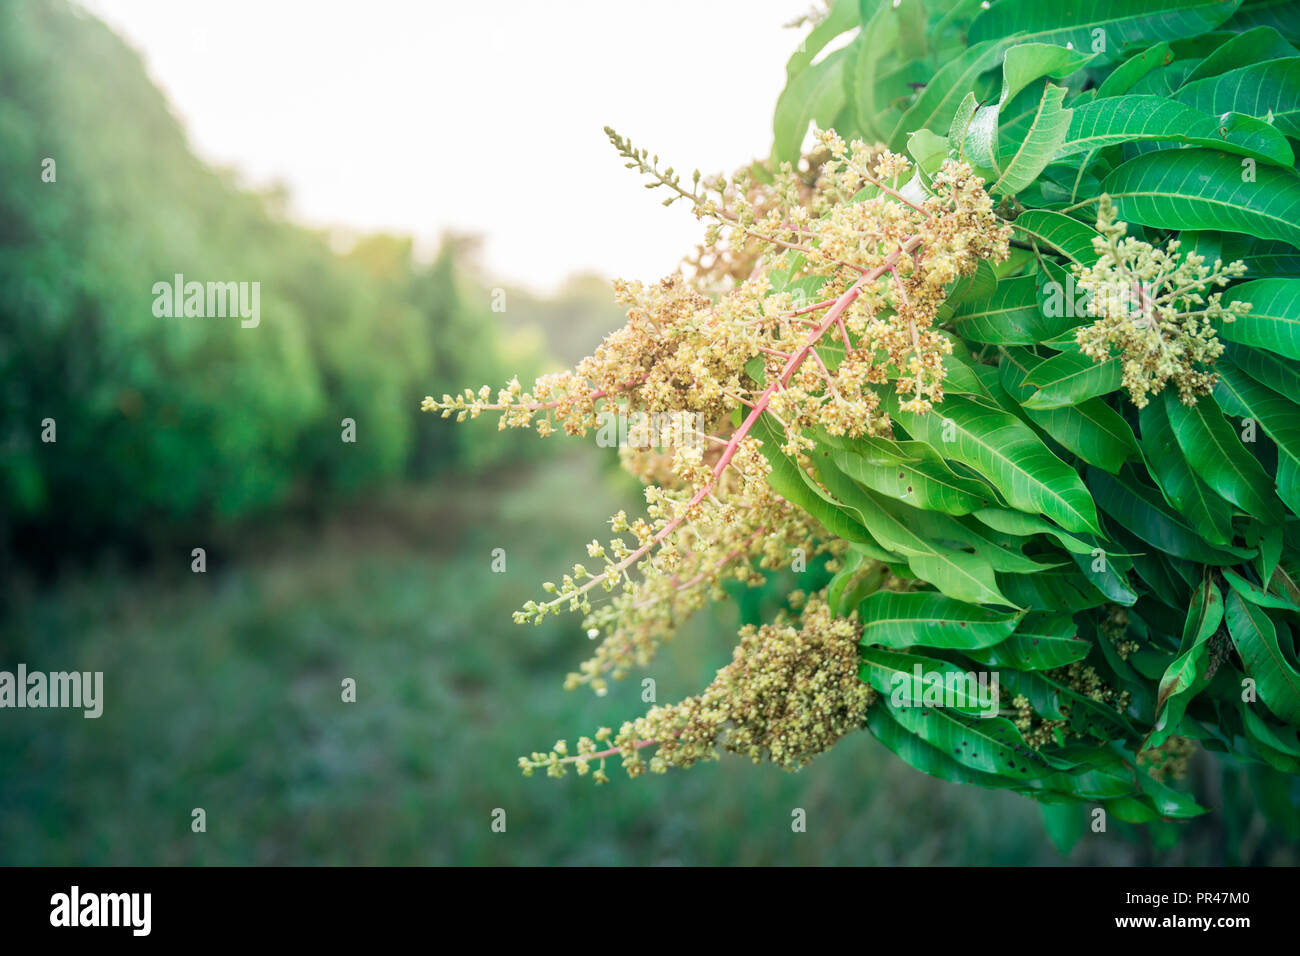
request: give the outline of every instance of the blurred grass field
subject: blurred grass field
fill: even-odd
[[[639,679],[616,684],[607,697],[561,690],[562,677],[588,650],[576,617],[555,618],[538,628],[513,625],[509,614],[601,531],[602,516],[633,503],[633,494],[594,449],[570,447],[517,473],[446,479],[424,490],[400,492],[334,516],[321,528],[249,527],[235,545],[210,556],[207,574],[190,573],[188,552],[177,554],[174,569],[134,573],[102,567],[67,577],[53,588],[11,587],[1,639],[8,660],[47,670],[75,666],[105,672],[104,715],[89,721],[78,711],[6,711],[0,731],[0,862],[7,864],[1045,864],[1064,862],[1046,838],[1035,805],[1016,796],[953,786],[911,771],[863,732],[796,775],[731,757],[686,771],[629,780],[613,765],[611,785],[599,788],[588,779],[522,778],[514,764],[518,755],[642,712]],[[728,660],[738,609],[728,601],[711,609],[664,651],[651,670],[661,702],[694,693]],[[1188,841],[1171,856],[1159,854],[1130,832],[1087,836],[1067,859],[1078,863],[1212,862],[1213,839]],[[357,703],[341,702],[342,678],[357,679]],[[507,573],[490,572],[491,551],[506,548]],[[207,811],[206,833],[189,829],[194,807]],[[806,810],[807,831],[791,832],[793,809]],[[506,833],[490,829],[496,808],[506,810]]]

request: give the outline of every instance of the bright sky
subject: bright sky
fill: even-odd
[[[493,274],[546,291],[578,269],[649,280],[668,273],[703,232],[684,204],[665,209],[623,166],[601,130],[607,123],[680,170],[730,171],[771,148],[771,112],[784,80],[784,63],[802,35],[782,25],[812,6],[811,0],[511,0],[316,2],[278,0],[82,0],[143,54],[154,81],[164,89],[202,158],[237,168],[253,185],[283,180],[291,188],[293,214],[312,224],[395,230],[432,242],[447,227],[484,236],[483,260]]]

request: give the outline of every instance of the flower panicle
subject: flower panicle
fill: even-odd
[[[501,414],[499,425],[583,435],[601,427],[604,414],[694,416],[693,440],[656,448],[622,448],[623,463],[647,484],[645,517],[613,516],[609,541],[592,541],[582,562],[515,613],[516,622],[537,624],[564,610],[582,613],[588,635],[602,638],[591,658],[567,678],[566,687],[589,685],[599,694],[635,666],[643,666],[691,613],[721,594],[726,580],[755,584],[801,549],[805,558],[833,553],[838,544],[805,513],[776,494],[768,481],[772,437],[804,468],[815,430],[852,438],[893,434],[889,403],[922,415],[941,401],[951,340],[938,328],[938,313],[953,282],[973,272],[980,261],[1006,258],[1011,228],[998,218],[981,180],[964,164],[948,161],[924,183],[908,159],[828,131],[820,133],[817,160],[803,169],[750,167],[728,179],[693,174],[689,188],[673,169],[611,130],[609,138],[629,166],[693,205],[698,216],[710,220],[706,239],[752,261],[746,276],[721,293],[707,294],[679,273],[654,284],[615,281],[614,292],[628,320],[571,371],[543,377],[527,391],[514,379],[494,397],[487,388],[425,402],[424,408],[463,420],[491,411]]]
[[[1183,252],[1179,240],[1170,240],[1163,249],[1127,235],[1127,225],[1118,219],[1109,195],[1100,200],[1094,249],[1099,257],[1093,266],[1073,265],[1078,288],[1087,294],[1093,323],[1076,331],[1075,339],[1082,353],[1099,362],[1120,360],[1123,384],[1136,408],[1144,407],[1171,383],[1184,404],[1191,405],[1214,389],[1218,376],[1212,369],[1224,348],[1217,335],[1217,323],[1230,323],[1249,312],[1252,303],[1241,301],[1222,302],[1223,292],[1210,292],[1245,274],[1247,267],[1241,260],[1226,264],[1217,258],[1211,265],[1197,252]]]
[[[585,776],[596,763],[595,780],[607,783],[606,760],[618,756],[629,778],[717,759],[723,751],[746,756],[756,763],[771,762],[789,771],[798,771],[848,733],[861,729],[877,692],[859,679],[857,643],[862,629],[855,618],[834,618],[820,593],[809,597],[797,622],[783,618],[774,623],[743,628],[731,662],[718,671],[713,681],[701,694],[671,705],[652,707],[645,715],[623,723],[617,734],[604,727],[593,738],[580,738],[572,755],[565,741],[558,741],[551,751],[518,758],[525,776],[543,768],[552,777],[563,777],[570,767]]]

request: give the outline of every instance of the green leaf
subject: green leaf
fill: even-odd
[[[937,135],[928,130],[923,129],[909,135],[906,149],[916,162],[917,166],[926,177],[930,177],[940,169],[949,152],[949,144],[946,136]]]
[[[874,541],[863,526],[812,482],[803,470],[781,451],[782,438],[772,427],[766,416],[760,416],[753,429],[753,436],[761,441],[761,451],[771,467],[767,477],[768,482],[781,497],[805,511],[835,536],[853,542],[875,547]]]
[[[896,442],[886,439],[869,437],[860,439],[827,439],[835,448],[832,455],[835,465],[852,479],[876,491],[920,508],[955,515],[968,514],[994,503],[991,491],[978,480],[956,475],[933,449],[921,442]]]
[[[1072,731],[1106,741],[1122,738],[1133,739],[1139,736],[1126,717],[1109,704],[1095,700],[1052,678],[1047,671],[1010,671],[1001,672],[1001,682],[1013,695],[1022,694],[1028,698],[1036,712],[1051,719],[1066,721]]]
[[[860,663],[859,678],[890,699],[892,706],[926,706],[927,690],[932,701],[938,697],[938,703],[967,713],[978,714],[992,710],[995,714],[999,705],[992,683],[986,679],[985,686],[981,687],[975,674],[947,661],[875,647],[861,646],[859,650]]]
[[[1034,209],[1022,212],[1013,223],[1013,236],[1018,239],[1035,243],[1041,247],[1063,255],[1075,262],[1090,267],[1099,257],[1093,246],[1093,241],[1100,234],[1093,228],[1058,212]],[[1035,344],[1031,342],[1013,344]]]
[[[1077,473],[1054,455],[1028,426],[1011,414],[982,405],[962,396],[948,396],[937,410],[925,415],[902,411],[895,396],[889,411],[914,438],[926,442],[946,459],[962,463],[990,481],[1012,506],[1032,514],[1045,514],[1067,531],[1100,533],[1095,504]]]
[[[1263,348],[1295,360],[1300,360],[1300,279],[1265,278],[1236,285],[1223,294],[1223,303],[1250,302],[1252,307],[1249,312],[1232,322],[1220,322],[1217,329],[1218,336],[1223,340]]]
[[[1203,59],[1185,82],[1192,83],[1210,77],[1215,77],[1232,70],[1282,58],[1295,57],[1299,51],[1283,37],[1273,26],[1261,26],[1233,36]]]
[[[900,118],[888,140],[893,150],[901,149],[908,135],[924,128],[939,134],[947,130],[957,112],[958,107],[981,74],[995,68],[1001,60],[1003,52],[1008,44],[999,40],[985,43],[974,43],[961,54],[941,67],[922,91],[917,100]]]
[[[949,708],[895,707],[890,705],[890,713],[898,723],[959,763],[981,773],[992,774],[1027,780],[1051,776],[1056,771],[1041,754],[1028,746],[1014,724],[1005,718],[972,717]]]
[[[1108,552],[1107,543],[1094,538],[1094,550],[1089,556],[1072,555],[1074,562],[1096,590],[1103,594],[1110,602],[1126,607],[1135,605],[1140,595],[1128,583],[1128,573],[1132,566],[1126,555]]]
[[[966,650],[965,655],[989,667],[1007,667],[1019,670],[1050,670],[1084,659],[1093,647],[1091,643],[1078,637],[1072,617],[1053,613],[1031,612],[1025,616],[1012,634],[1000,643],[987,648]]]
[[[1142,52],[1131,57],[1114,69],[1097,89],[1097,98],[1116,96],[1128,93],[1139,80],[1153,70],[1172,62],[1173,58],[1168,42],[1162,41],[1153,45]]]
[[[856,43],[854,90],[859,131],[868,141],[883,141],[890,131],[882,128],[878,121],[885,107],[877,98],[880,67],[890,50],[897,47],[899,38],[899,18],[892,3],[880,3],[871,18],[865,22]]]
[[[1013,36],[1026,41],[1034,40],[1087,50],[1095,49],[1094,29],[1104,31],[1103,60],[1116,59],[1135,46],[1199,35],[1208,32],[1232,15],[1240,4],[1240,0],[1058,0],[1049,4],[1038,0],[999,0],[977,18],[971,27],[970,38],[972,43]]]
[[[1175,91],[1181,86],[1188,76],[1199,64],[1199,58],[1176,59],[1168,65],[1153,70],[1135,83],[1130,92],[1136,95],[1155,95],[1167,99],[1172,98]]]
[[[1014,631],[1020,618],[1020,614],[996,612],[933,592],[923,591],[908,592],[878,591],[860,604],[859,614],[863,627],[860,643],[863,647],[875,645],[898,649],[925,647],[963,650],[990,646],[1001,642]]]
[[[1247,601],[1263,607],[1269,607],[1296,612],[1300,612],[1300,607],[1289,599],[1272,594],[1242,577],[1226,567],[1222,572],[1225,579],[1237,594]]]
[[[955,600],[1015,606],[1000,591],[989,563],[974,555],[934,543],[892,512],[886,499],[852,481],[831,462],[828,455],[817,458],[818,473],[827,490],[864,523],[873,540],[886,549],[904,556],[912,572]]]
[[[1074,108],[1068,133],[1054,157],[1054,161],[1079,153],[1086,153],[1124,143],[1186,144],[1224,150],[1286,167],[1294,165],[1294,155],[1284,135],[1265,124],[1225,124],[1221,114],[1209,115],[1202,111],[1158,96],[1128,95],[1102,99]]]
[[[1222,74],[1187,83],[1174,94],[1176,99],[1204,113],[1216,116],[1229,112],[1235,112],[1261,119],[1266,119],[1282,133],[1293,137],[1300,136],[1300,57],[1293,55],[1289,58],[1257,62]]]
[[[1207,575],[1203,585],[1195,591],[1185,624],[1180,654],[1169,664],[1160,681],[1157,697],[1155,730],[1177,729],[1189,701],[1208,681],[1204,678],[1209,656],[1208,642],[1223,621],[1224,609],[1222,594]]]
[[[1200,563],[1219,565],[1233,565],[1253,554],[1236,548],[1216,548],[1205,542],[1177,513],[1173,512],[1156,491],[1139,484],[1128,474],[1113,476],[1093,468],[1088,469],[1088,483],[1099,507],[1113,517],[1119,526],[1166,554]]]
[[[1254,420],[1277,445],[1281,453],[1300,461],[1300,407],[1277,393],[1255,381],[1227,362],[1221,362],[1217,364],[1218,376],[1214,394],[1224,409],[1242,417]],[[1263,481],[1271,486],[1272,480],[1264,472]]]
[[[1161,150],[1136,157],[1113,171],[1103,182],[1102,191],[1112,197],[1120,220],[1169,229],[1212,229],[1245,233],[1267,239],[1280,239],[1300,248],[1300,178],[1293,172],[1260,165],[1253,172],[1253,182],[1244,182],[1242,162],[1226,154],[1191,148],[1175,150]]]
[[[1038,516],[999,508],[990,508],[975,513],[973,517],[996,531],[1019,535],[1045,534],[1056,539],[1065,549],[1073,554],[1088,555],[1094,550],[1092,545],[1064,532],[1059,528]]]
[[[1267,523],[1280,522],[1283,516],[1282,505],[1272,490],[1272,480],[1255,457],[1248,451],[1211,397],[1203,397],[1193,406],[1186,406],[1167,390],[1164,394],[1165,409],[1175,436],[1191,469],[1214,491],[1249,514]]]
[[[1285,657],[1279,645],[1275,626],[1263,609],[1246,601],[1234,590],[1228,594],[1225,611],[1230,635],[1240,655],[1247,675],[1255,679],[1258,696],[1271,712],[1290,725],[1300,724],[1300,675]]]
[[[1228,343],[1225,348],[1224,356],[1215,367],[1221,369],[1230,364],[1246,374],[1256,382],[1284,396],[1292,402],[1300,406],[1300,363],[1291,362],[1280,356],[1263,349]],[[1219,399],[1222,405],[1224,401],[1221,393]]]
[[[1028,370],[1023,383],[1037,390],[1022,404],[1028,409],[1048,409],[1078,404],[1089,399],[1115,391],[1121,385],[1122,371],[1120,360],[1113,359],[1100,363],[1077,351],[1065,351],[1038,363]]]
[[[1276,489],[1278,494],[1293,514],[1300,514],[1300,461],[1287,455],[1280,455],[1278,464]]]
[[[1059,562],[1051,563],[1040,562],[1025,556],[1022,549],[1027,539],[992,531],[984,524],[973,518],[949,516],[936,511],[922,511],[897,502],[887,500],[886,504],[896,516],[933,541],[945,543],[953,542],[963,547],[971,547],[979,559],[998,572],[1032,573],[1059,566]]]
[[[859,26],[860,22],[858,0],[832,0],[829,14],[811,30],[794,54],[786,62],[787,83],[806,70],[819,53],[837,36]]]
[[[1071,407],[1040,411],[1031,409],[1026,411],[1032,421],[1066,449],[1089,463],[1116,474],[1126,461],[1139,454],[1137,442],[1131,427],[1124,418],[1101,399],[1092,399]]]
[[[1094,58],[1093,54],[1050,43],[1020,42],[1008,49],[1003,59],[1003,85],[999,102],[1005,106],[1034,81],[1046,77],[1062,79],[1080,70]]]
[[[998,578],[1003,589],[1019,606],[1031,611],[1044,611],[1073,613],[1105,605],[1111,600],[1100,591],[1078,570],[1071,568],[1056,568],[1029,574],[1004,574]]]
[[[953,317],[954,326],[958,334],[967,339],[988,344],[1036,344],[1041,338],[1042,318],[1038,300],[1037,279],[1033,276],[1023,276],[1000,280],[988,296],[963,303]]]
[[[1223,24],[1224,29],[1241,31],[1261,26],[1273,26],[1284,36],[1294,39],[1300,38],[1300,4],[1293,0],[1247,0],[1237,12]]]
[[[1162,491],[1166,500],[1209,542],[1216,545],[1230,545],[1233,536],[1230,505],[1208,487],[1192,470],[1185,458],[1170,425],[1163,401],[1157,400],[1151,402],[1140,411],[1141,440],[1147,469]]]
[[[908,765],[930,775],[950,782],[970,784],[993,789],[1007,788],[1010,783],[1006,777],[983,773],[964,766],[900,725],[892,716],[885,700],[881,698],[868,710],[867,726],[873,736]]]
[[[1117,472],[1128,459],[1139,453],[1136,439],[1131,428],[1121,415],[1099,398],[1090,399],[1077,405],[1043,410],[1028,408],[1023,403],[1033,390],[1024,384],[1028,364],[1036,361],[1031,354],[1017,349],[1007,349],[999,368],[1001,385],[1015,400],[1022,403],[1021,409],[1028,418],[1063,447],[1088,462],[1113,473]]]
[[[1045,81],[1023,135],[1013,137],[1014,146],[1004,155],[999,148],[998,127],[1000,120],[1000,106],[980,107],[971,122],[959,151],[979,168],[993,170],[996,177],[988,188],[990,192],[1011,197],[1035,181],[1064,141],[1068,131],[1072,111],[1062,105],[1066,88]],[[1014,47],[1007,54],[1008,63],[1019,48]]]
[[[803,70],[787,83],[778,100],[774,117],[774,140],[772,157],[775,162],[797,162],[803,141],[810,124],[814,122],[824,128],[830,126],[846,102],[846,72],[852,68],[855,49],[850,46],[834,51],[823,60]]]

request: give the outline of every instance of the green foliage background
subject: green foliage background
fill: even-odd
[[[0,57],[0,436],[5,451],[0,490],[9,536],[31,550],[36,536],[57,535],[65,552],[99,541],[148,539],[163,527],[193,531],[295,505],[322,504],[407,475],[428,474],[455,461],[487,464],[505,452],[494,434],[467,440],[428,428],[417,407],[433,380],[502,380],[508,364],[489,318],[490,297],[458,265],[466,243],[449,239],[432,265],[417,262],[405,237],[364,237],[344,256],[333,252],[328,238],[287,221],[281,195],[250,193],[193,158],[182,130],[132,52],[102,24],[66,4],[18,1],[4,4]],[[152,285],[178,273],[197,281],[261,282],[263,324],[244,330],[236,318],[156,318]],[[355,419],[362,454],[338,454],[341,419]],[[31,425],[48,417],[58,422],[58,443],[43,445]],[[57,183],[45,183],[36,171],[45,156],[57,160]],[[508,355],[522,375],[534,369],[536,356]]]

